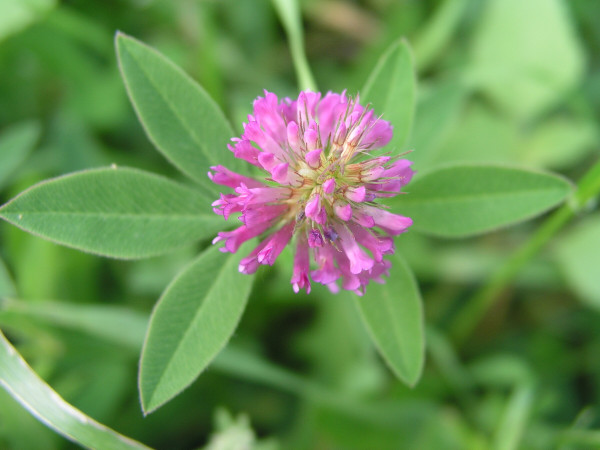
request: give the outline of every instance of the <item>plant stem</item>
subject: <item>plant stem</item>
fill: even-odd
[[[272,0],[274,6],[277,12],[288,37],[293,62],[300,90],[309,90],[315,92],[318,90],[306,56],[304,45],[302,24],[300,10],[297,0]]]
[[[304,49],[304,45],[301,39],[295,39],[297,40],[290,39],[291,51],[298,80],[300,90],[316,92],[318,90],[308,62]]]
[[[514,253],[505,262],[492,276],[466,303],[465,307],[460,311],[450,329],[450,333],[457,343],[462,343],[472,332],[483,316],[497,299],[502,290],[510,283],[524,265],[573,217],[584,210],[588,204],[600,191],[600,159],[581,179],[575,191],[570,199],[544,221],[538,230]]]

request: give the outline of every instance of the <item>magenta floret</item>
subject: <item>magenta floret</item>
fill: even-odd
[[[390,123],[375,116],[373,110],[361,106],[356,99],[330,92],[322,98],[321,93],[301,92],[296,101],[288,98],[279,101],[276,95],[265,91],[265,96],[255,99],[253,113],[244,125],[244,132],[240,138],[233,138],[229,147],[235,156],[264,170],[265,178],[261,181],[235,173],[222,166],[213,166],[209,176],[213,182],[233,189],[234,193],[221,194],[221,198],[213,203],[214,210],[227,220],[231,213],[240,213],[241,227],[229,232],[220,232],[213,242],[225,241],[222,251],[236,252],[242,243],[257,236],[264,236],[258,246],[240,262],[239,272],[253,274],[261,264],[272,265],[287,244],[295,238],[296,251],[291,282],[295,293],[302,289],[311,292],[310,280],[327,285],[332,292],[338,292],[340,279],[342,288],[362,295],[370,281],[383,282],[382,275],[388,275],[390,264],[383,256],[394,252],[393,236],[404,232],[413,223],[410,218],[391,213],[382,207],[376,200],[397,195],[414,174],[409,160],[382,156],[370,157],[370,152],[383,147],[392,139],[393,130]]]

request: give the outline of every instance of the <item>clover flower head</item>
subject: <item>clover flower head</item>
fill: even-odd
[[[260,169],[266,176],[261,181],[235,173],[222,166],[211,167],[210,177],[213,182],[231,188],[234,192],[222,195],[213,203],[214,211],[227,220],[232,213],[238,213],[242,225],[232,231],[219,232],[213,243],[224,241],[222,251],[236,252],[242,243],[259,235],[262,239],[257,247],[239,263],[239,271],[246,274],[254,273],[261,264],[272,265],[288,243],[295,237],[296,252],[291,282],[295,293],[304,288],[309,294],[312,280],[325,285],[333,292],[339,291],[338,280],[343,288],[362,295],[371,280],[382,283],[382,275],[388,275],[390,264],[383,256],[394,252],[393,236],[403,232],[413,223],[410,218],[388,212],[378,201],[399,194],[401,189],[412,177],[411,161],[395,157],[370,155],[373,150],[383,147],[391,140],[393,131],[390,123],[374,115],[373,110],[360,105],[358,99],[336,93],[301,92],[296,100],[285,98],[280,102],[275,94],[265,91],[265,96],[256,98],[241,138],[233,138],[229,148],[235,155]]]

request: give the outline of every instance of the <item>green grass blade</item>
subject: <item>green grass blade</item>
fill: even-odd
[[[383,406],[377,403],[365,404],[357,400],[343,395],[337,390],[298,374],[286,368],[273,363],[250,351],[230,344],[216,356],[210,367],[216,371],[235,378],[282,390],[300,397],[308,397],[316,403],[348,416],[388,427],[396,427],[401,421],[387,409],[391,405]],[[38,321],[43,324],[74,330],[105,341],[121,345],[128,350],[137,353],[141,349],[148,320],[148,315],[125,308],[120,308],[107,305],[86,305],[44,301],[27,302],[12,300],[1,303],[0,311],[0,325],[4,323],[8,324],[15,319]],[[116,314],[121,316],[115,324]],[[398,410],[403,410],[407,407],[403,406]],[[398,411],[392,406],[393,412]]]
[[[29,367],[25,361],[0,331],[0,385],[25,408],[39,420],[68,439],[89,448],[108,449],[135,449],[148,448],[140,443],[128,438],[93,420],[66,402]]]

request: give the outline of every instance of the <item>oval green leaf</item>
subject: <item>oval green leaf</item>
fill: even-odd
[[[215,185],[208,179],[207,172],[210,166],[222,164],[237,172],[246,170],[245,165],[240,162],[227,147],[229,140],[234,136],[234,132],[219,107],[202,88],[178,67],[155,50],[128,36],[118,33],[116,37],[117,54],[122,76],[131,101],[149,139],[164,156],[180,170],[213,192],[217,192]]]
[[[70,440],[88,448],[109,449],[144,449],[149,448],[140,443],[122,435],[107,427],[97,422],[66,402],[34,372],[0,331],[0,385],[25,408],[41,422]]]
[[[394,135],[387,148],[395,147],[397,152],[402,149],[410,133],[415,109],[416,93],[416,80],[412,52],[406,40],[399,40],[389,47],[379,60],[361,91],[361,103],[371,103],[377,115],[383,113],[383,119],[389,121],[394,127]]]
[[[411,270],[401,256],[397,254],[391,257],[392,264],[389,276],[384,284],[371,283],[368,287],[364,296],[355,300],[361,316],[374,343],[386,362],[397,377],[410,386],[414,386],[420,377],[424,364],[425,350],[424,323],[422,302],[418,286]]]
[[[26,231],[63,245],[105,256],[129,259],[146,257],[160,254],[190,243],[213,236],[222,226],[223,220],[212,212],[209,199],[197,191],[162,177],[138,170],[125,168],[106,168],[79,172],[39,183],[21,194],[0,209],[0,217]]]
[[[84,333],[91,337],[120,345],[124,348],[137,353],[141,349],[148,321],[148,315],[124,307],[107,305],[89,305],[44,301],[38,300],[29,302],[12,300],[2,302],[0,309],[0,326],[4,323],[14,323],[14,319],[39,321],[40,323],[69,329]],[[278,389],[300,396],[307,396],[317,403],[347,414],[365,416],[372,420],[387,421],[391,415],[374,405],[367,406],[360,404],[348,397],[340,396],[338,392],[275,364],[246,349],[238,348],[230,344],[220,352],[211,364],[211,369],[236,378]]]
[[[167,288],[158,302],[152,314],[141,357],[139,383],[142,406],[145,413],[151,412],[174,397],[193,382],[223,348],[234,332],[245,308],[252,284],[253,277],[238,273],[239,256],[220,252],[218,248],[211,247],[181,273]]]
[[[557,175],[518,168],[513,168],[494,165],[457,165],[440,168],[432,171],[416,179],[407,186],[407,194],[398,196],[390,202],[394,212],[411,217],[414,222],[414,229],[426,233],[447,237],[464,237],[478,234],[516,223],[536,216],[561,203],[572,192],[572,186],[569,181]]]

